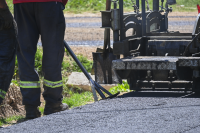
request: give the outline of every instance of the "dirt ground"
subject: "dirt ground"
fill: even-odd
[[[79,14],[67,13],[66,11],[65,16],[66,17],[87,17],[85,16],[92,17],[101,17],[101,13],[100,12],[98,13],[90,13],[88,12],[87,14],[87,12]],[[198,14],[197,10],[196,12],[175,12],[169,13],[169,16],[197,16]]]
[[[92,52],[96,52],[97,47],[93,46],[92,47],[90,46],[70,46],[70,47],[74,52],[75,54],[79,54],[84,56],[88,58],[89,60],[93,60],[92,56]]]

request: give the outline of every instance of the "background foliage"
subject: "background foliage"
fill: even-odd
[[[68,0],[65,11],[70,12],[76,13],[87,12],[97,12],[105,10],[105,6],[106,0]],[[197,11],[197,9],[196,5],[199,4],[200,4],[200,1],[198,0],[176,0],[177,4],[171,6],[169,7],[173,7],[173,10],[176,11],[193,11]],[[133,11],[132,2],[137,0],[123,0],[124,2],[124,10],[127,11]],[[13,6],[12,1],[14,0],[6,0],[12,12],[13,12]],[[150,5],[150,9],[152,9],[152,1],[154,0],[148,0]],[[179,5],[184,5],[184,7],[182,6]],[[161,1],[160,4],[161,6]]]

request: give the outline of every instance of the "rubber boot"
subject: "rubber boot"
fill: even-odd
[[[54,113],[62,111],[70,109],[69,108],[69,106],[67,104],[63,103],[49,103],[47,102],[45,106],[44,113],[44,115],[48,115]]]
[[[39,111],[37,106],[29,105],[25,105],[26,115],[25,119],[32,119],[37,118],[41,116],[41,112]]]

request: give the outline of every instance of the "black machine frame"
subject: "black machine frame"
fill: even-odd
[[[167,0],[164,8],[163,6],[164,0],[161,0],[162,5],[159,7],[160,1],[158,0],[153,0],[153,10],[146,11],[146,0],[141,0],[142,6],[142,12],[139,12],[139,0],[136,0],[134,7],[135,11],[132,13],[124,13],[123,8],[123,0],[114,1],[114,8],[109,11],[102,11],[102,28],[109,28],[113,30],[113,53],[119,58],[118,59],[112,61],[112,68],[117,74],[121,79],[126,79],[132,90],[151,90],[184,91],[193,91],[197,92],[200,91],[200,21],[200,14],[197,18],[195,23],[194,28],[192,33],[183,33],[168,31],[168,13],[172,12],[172,8],[169,8],[168,6],[176,3],[176,0]],[[132,28],[133,29],[132,36],[126,36],[126,31]],[[123,54],[123,59],[118,57]],[[119,5],[119,9],[117,9],[117,1]]]

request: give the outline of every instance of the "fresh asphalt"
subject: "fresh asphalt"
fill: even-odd
[[[65,111],[20,123],[12,126],[0,129],[1,133],[56,133],[60,132],[67,133],[200,133],[200,95],[184,93],[172,92],[131,92],[118,97],[113,99],[101,100],[97,102]]]

